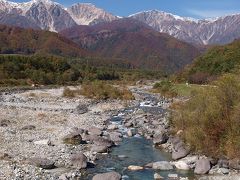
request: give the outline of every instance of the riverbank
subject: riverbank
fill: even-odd
[[[163,99],[158,95],[151,94],[148,91],[151,86],[135,86],[129,87],[135,96],[136,100],[127,101],[113,100],[99,101],[87,99],[81,96],[71,99],[62,97],[63,88],[31,90],[18,92],[3,92],[1,95],[0,110],[1,152],[0,156],[1,162],[0,179],[32,179],[37,177],[40,179],[60,179],[83,178],[90,179],[97,173],[102,173],[114,170],[121,174],[124,178],[135,179],[142,175],[148,179],[161,176],[165,178],[171,177],[195,179],[201,177],[193,175],[193,170],[201,156],[188,155],[189,151],[180,161],[179,155],[173,163],[171,160],[171,154],[166,153],[162,150],[156,149],[161,148],[172,153],[176,147],[182,148],[182,143],[180,139],[169,136],[169,126],[167,116],[167,109],[171,102],[167,99]],[[110,167],[113,162],[120,167]],[[103,161],[106,166],[99,168]],[[157,148],[152,148],[152,141]],[[234,172],[229,171],[228,174],[232,175]],[[137,145],[136,142],[142,142]],[[135,149],[141,149],[140,152]],[[131,153],[127,150],[131,149]]]

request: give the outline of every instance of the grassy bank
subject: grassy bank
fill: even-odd
[[[183,137],[186,143],[190,145],[192,149],[197,152],[216,157],[225,156],[232,158],[238,158],[240,155],[240,122],[239,118],[240,112],[240,80],[238,76],[232,75],[225,75],[214,83],[214,88],[202,88],[194,87],[195,91],[190,100],[179,106],[174,106],[176,107],[173,112],[171,118],[171,122],[175,132],[182,130],[183,132]],[[189,92],[189,89],[185,89],[180,86],[180,90],[185,93]]]
[[[212,86],[199,85],[197,84],[176,83],[172,83],[172,82],[168,80],[164,80],[160,82],[159,82],[154,85],[152,90],[153,92],[162,94],[163,96],[170,97],[174,97],[178,96],[189,97],[196,91],[200,89],[204,89]]]

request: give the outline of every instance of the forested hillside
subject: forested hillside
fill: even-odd
[[[13,27],[2,25],[0,25],[0,54],[23,54],[27,55],[32,54],[42,54],[40,55],[48,54],[69,57],[73,57],[86,55],[86,51],[80,48],[75,44],[69,40],[56,33],[46,31],[29,29],[25,29],[17,27]]]
[[[179,76],[179,79],[184,79],[190,81],[188,82],[197,83],[206,83],[210,81],[215,80],[218,76],[223,74],[225,73],[229,73],[238,71],[240,63],[240,40],[236,40],[230,44],[222,46],[217,46],[210,49],[203,55],[197,58],[192,65],[188,66]]]

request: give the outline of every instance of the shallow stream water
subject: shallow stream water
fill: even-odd
[[[194,179],[193,171],[179,171],[175,169],[170,171],[163,171],[150,169],[146,169],[138,171],[131,171],[127,169],[129,165],[143,166],[149,163],[159,161],[171,161],[171,154],[165,152],[162,150],[154,148],[152,141],[138,135],[134,137],[125,137],[121,143],[118,146],[114,147],[108,155],[104,155],[96,162],[97,164],[95,167],[89,170],[89,174],[102,173],[108,172],[113,170],[120,173],[123,177],[123,179],[138,180],[154,180],[154,173],[159,173],[164,179],[168,179],[168,174],[178,174],[179,177],[188,177],[188,179]],[[159,102],[155,97],[148,94],[141,94],[145,96],[144,102],[140,102],[138,106],[130,108],[124,110],[117,116],[111,117],[111,122],[118,125],[122,131],[126,131],[126,128],[122,124],[122,120],[125,114],[130,113],[138,109],[140,109],[147,113],[154,114],[165,114],[166,110],[157,105]],[[91,179],[93,175],[89,175],[86,179]]]

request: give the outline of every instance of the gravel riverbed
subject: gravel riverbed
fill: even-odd
[[[222,159],[216,162],[212,159],[203,156],[190,154],[188,148],[178,137],[174,137],[169,134],[170,128],[168,121],[168,107],[172,102],[157,95],[147,92],[151,86],[131,86],[130,89],[135,96],[136,100],[131,101],[111,100],[102,101],[87,99],[81,96],[71,99],[62,97],[63,92],[63,88],[16,91],[12,92],[8,91],[0,93],[0,141],[1,145],[0,152],[0,179],[58,179],[62,180],[75,179],[92,179],[110,178],[114,180],[120,179],[121,175],[116,172],[106,172],[106,174],[96,174],[93,167],[98,167],[97,162],[111,151],[112,147],[121,144],[124,138],[135,137],[143,137],[152,141],[156,148],[160,148],[171,155],[171,160],[152,162],[148,162],[148,164],[141,164],[137,163],[127,167],[128,171],[141,171],[145,169],[154,169],[151,179],[167,178],[184,179],[240,179],[238,172],[239,163],[235,162],[235,169],[229,166],[229,161]],[[180,173],[177,171],[193,171],[190,177],[183,175],[187,173]],[[160,171],[170,171],[162,177]],[[129,179],[127,175],[122,178]],[[120,158],[125,158],[123,153]],[[89,171],[92,175],[88,176]],[[78,87],[69,87],[73,89]],[[91,171],[85,170],[90,168]],[[208,172],[208,176],[204,175]]]

